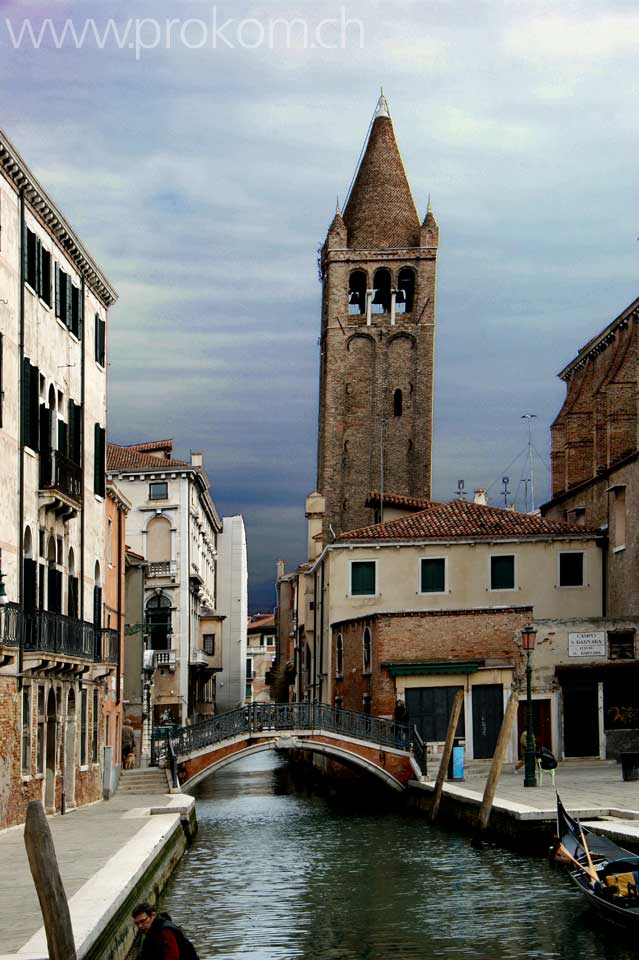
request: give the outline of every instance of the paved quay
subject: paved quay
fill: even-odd
[[[108,914],[125,889],[126,884],[175,829],[181,829],[181,819],[193,804],[192,798],[177,794],[142,795],[121,793],[111,799],[76,809],[64,816],[57,815],[49,818],[63,883],[69,900],[76,944],[78,948],[95,933],[96,921]],[[41,914],[26,855],[22,825],[0,831],[0,959],[17,954],[21,958],[47,957]]]

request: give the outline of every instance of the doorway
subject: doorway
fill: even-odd
[[[64,779],[65,801],[66,806],[70,808],[74,807],[76,756],[76,707],[74,691],[71,689],[68,694],[65,733],[64,756]]]
[[[589,681],[563,687],[564,756],[569,757],[598,757],[600,748],[599,731],[599,706],[598,685],[596,681]]]
[[[463,690],[463,686],[446,686],[442,687],[408,688],[405,692],[405,701],[410,724],[414,724],[425,743],[445,741],[450,717],[455,696],[458,690]],[[462,709],[457,727],[455,736],[463,738],[465,734],[464,717],[464,710]]]
[[[49,812],[53,812],[55,808],[56,757],[57,733],[56,700],[54,689],[50,687],[47,700],[46,727],[46,761],[45,784],[45,809]]]
[[[499,684],[481,684],[472,686],[473,747],[473,759],[487,759],[492,758],[503,719],[503,686]]]

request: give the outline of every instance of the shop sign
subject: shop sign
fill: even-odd
[[[597,657],[606,655],[606,635],[604,631],[601,632],[572,632],[568,634],[569,644],[569,648],[568,652],[570,657]]]

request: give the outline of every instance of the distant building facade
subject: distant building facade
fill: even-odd
[[[266,703],[271,702],[270,683],[271,679],[270,675],[276,658],[276,630],[275,619],[272,614],[259,614],[250,618],[247,630],[246,693],[245,702],[249,703],[253,702]]]
[[[95,800],[102,796],[103,698],[117,676],[118,649],[104,623],[105,551],[105,478],[106,386],[108,311],[117,298],[113,287],[5,134],[0,133],[0,566],[10,603],[0,611],[0,704],[2,723],[0,778],[0,826],[22,821],[29,800],[41,799],[49,813]]]
[[[223,517],[223,528],[218,540],[219,557],[218,598],[218,610],[224,618],[221,625],[222,647],[222,666],[217,678],[217,712],[225,712],[236,709],[244,703],[246,691],[246,661],[248,605],[248,568],[246,534],[243,519],[240,515]]]
[[[566,385],[566,399],[551,428],[552,499],[540,508],[544,517],[565,519],[599,530],[602,538],[604,579],[602,585],[604,622],[598,626],[584,656],[574,640],[570,668],[562,670],[561,679],[564,703],[576,705],[588,717],[596,710],[601,720],[576,727],[572,735],[573,749],[586,756],[595,753],[614,755],[625,749],[639,749],[639,665],[636,633],[639,621],[639,423],[637,396],[639,389],[638,343],[639,300],[634,301],[585,345],[559,375]]]
[[[419,219],[398,148],[386,101],[382,96],[344,213],[336,212],[321,252],[322,302],[317,492],[326,498],[324,525],[325,537],[372,522],[371,512],[365,506],[363,493],[384,484],[396,493],[420,497],[430,496],[431,467],[436,258],[439,239],[438,227],[430,207],[422,224]]]
[[[214,713],[216,664],[203,646],[200,619],[206,613],[208,620],[216,609],[217,573],[217,546],[222,524],[209,492],[209,483],[203,468],[201,454],[194,453],[190,463],[174,459],[171,440],[126,446],[108,445],[108,475],[125,494],[131,505],[127,523],[127,541],[132,550],[144,558],[144,624],[145,648],[153,654],[146,658],[146,667],[154,669],[151,719],[154,725],[164,722],[183,723]]]

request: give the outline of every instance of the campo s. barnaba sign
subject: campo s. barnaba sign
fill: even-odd
[[[589,657],[606,656],[606,635],[604,631],[599,632],[570,632],[568,635],[568,652],[570,657]]]

